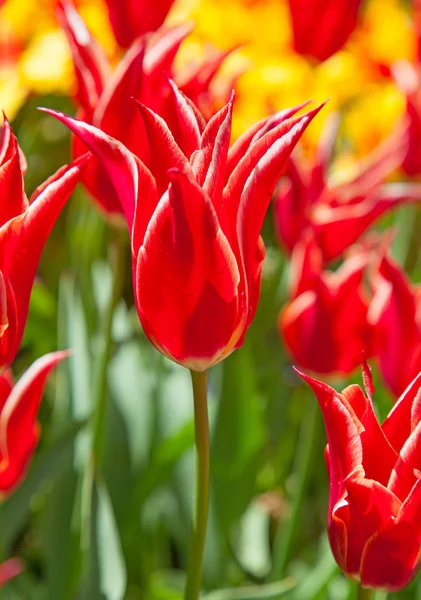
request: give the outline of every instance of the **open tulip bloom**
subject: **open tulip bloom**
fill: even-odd
[[[372,333],[367,318],[370,303],[370,299],[364,288],[364,277],[373,254],[369,249],[357,250],[347,258],[336,272],[324,270],[322,253],[308,229],[294,249],[291,259],[291,273],[293,280],[290,300],[280,313],[278,321],[278,329],[293,359],[299,366],[318,374],[348,374],[360,364],[362,349],[367,357],[372,354]]]
[[[80,177],[87,158],[82,157],[72,164],[63,167],[39,187],[28,201],[23,186],[24,159],[9,123],[5,119],[0,145],[0,195],[2,199],[0,210],[0,368],[10,365],[15,357],[21,342],[27,318],[31,291],[42,251],[49,234],[54,224]]]
[[[220,66],[231,51],[217,52],[194,68],[175,71],[173,63],[181,44],[191,30],[191,24],[185,23],[175,27],[163,29],[151,36],[139,38],[135,41],[114,71],[99,43],[93,38],[82,19],[69,1],[59,2],[58,16],[69,41],[74,65],[77,84],[75,98],[79,108],[78,117],[84,121],[95,126],[122,142],[149,167],[149,151],[147,136],[143,126],[143,119],[131,97],[135,97],[163,118],[169,126],[177,142],[182,144],[183,134],[180,130],[177,108],[175,104],[168,76],[174,77],[178,83],[181,91],[189,97],[189,102],[205,103],[208,113],[214,109],[209,87]],[[86,169],[82,181],[99,206],[108,217],[114,219],[122,216],[122,207],[115,189],[106,170],[93,158]],[[76,137],[73,143],[73,154],[75,158],[86,152],[84,144]],[[204,126],[202,116],[197,111],[197,117]]]
[[[276,233],[281,244],[287,251],[291,252],[305,230],[310,228],[322,252],[324,261],[328,262],[338,258],[352,244],[382,215],[403,202],[418,201],[421,196],[421,185],[414,183],[384,183],[385,179],[401,164],[406,152],[407,136],[398,129],[369,155],[355,164],[352,174],[342,182],[336,181],[329,176],[329,168],[332,158],[339,121],[338,115],[333,114],[327,119],[313,159],[309,161],[299,156],[292,156],[274,198],[274,218]]]
[[[328,529],[331,548],[338,565],[350,577],[360,581],[363,587],[395,591],[406,586],[418,571],[421,545],[421,475],[421,373],[416,377],[399,399],[382,425],[378,423],[374,410],[372,398],[373,385],[368,367],[363,365],[363,377],[366,395],[358,385],[350,385],[340,393],[325,384],[306,375],[300,374],[313,390],[321,407],[326,428],[328,444],[326,453],[330,482],[329,519]]]
[[[177,143],[163,119],[142,104],[138,106],[148,138],[150,156],[149,169],[121,143],[92,126],[62,114],[49,111],[69,127],[95,155],[111,179],[124,211],[131,238],[134,292],[136,304],[141,323],[149,339],[162,353],[194,371],[204,371],[228,355],[241,344],[256,310],[260,289],[260,278],[265,249],[259,233],[275,186],[290,153],[307,126],[321,107],[297,117],[291,117],[300,107],[281,112],[258,123],[229,147],[232,115],[232,100],[205,125],[173,83],[172,88],[182,132],[182,148]]]

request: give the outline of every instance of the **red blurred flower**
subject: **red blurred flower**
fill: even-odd
[[[0,588],[8,581],[21,573],[23,568],[21,561],[15,558],[12,558],[0,564]]]
[[[406,111],[401,121],[398,125],[407,137],[407,148],[402,165],[404,172],[410,176],[417,176],[421,175],[421,159],[419,150],[421,142],[421,65],[413,65],[406,61],[399,61],[392,66],[392,74],[396,83],[405,95],[406,99]]]
[[[343,183],[334,183],[329,181],[327,172],[331,160],[338,124],[337,116],[328,119],[313,162],[307,165],[303,158],[291,157],[284,176],[275,195],[274,209],[276,233],[280,243],[291,252],[305,228],[311,228],[327,263],[338,257],[381,215],[398,204],[406,200],[417,200],[421,198],[421,187],[413,184],[392,183],[379,185],[387,176],[400,165],[406,150],[406,139],[401,133],[397,132],[357,165],[354,176]]]
[[[364,289],[363,280],[366,268],[370,261],[370,253],[362,251],[346,259],[340,268],[334,273],[323,270],[323,258],[320,249],[308,232],[294,250],[291,262],[291,272],[294,279],[292,287],[292,299],[280,312],[278,323],[279,330],[292,357],[301,366],[316,373],[329,374],[339,373],[347,374],[357,367],[361,361],[362,351],[368,357],[371,353],[371,330],[367,322],[369,299]]]
[[[24,158],[9,124],[5,119],[0,145],[0,194],[2,198],[0,209],[0,367],[8,366],[13,362],[22,338],[27,317],[30,295],[40,257],[47,238],[56,220],[80,177],[82,169],[86,161],[86,156],[71,165],[63,167],[36,190],[28,203],[23,184]]]
[[[362,0],[326,0],[322,2],[318,0],[289,0],[292,23],[294,48],[297,53],[310,56],[320,61],[325,60],[342,48],[357,25],[358,13]]]
[[[173,86],[180,123],[181,148],[175,141],[164,120],[143,105],[139,105],[151,151],[149,169],[122,145],[97,129],[64,115],[50,111],[69,127],[94,153],[108,171],[123,206],[131,235],[135,297],[140,320],[148,337],[161,352],[191,369],[203,370],[222,359],[240,345],[257,307],[264,250],[260,230],[273,190],[293,147],[320,107],[302,116],[290,118],[298,109],[287,110],[261,122],[242,136],[229,149],[232,114],[232,100],[213,117],[202,132],[202,121],[182,94]]]
[[[114,32],[115,37],[119,45],[124,48],[128,48],[133,42],[137,38],[142,34],[157,30],[163,23],[174,1],[175,0],[105,0],[108,7],[110,21]]]
[[[369,320],[374,332],[374,353],[378,358],[382,376],[388,386],[396,396],[402,393],[410,382],[421,369],[421,289],[413,285],[402,268],[398,264],[387,257],[383,257],[374,275],[372,284],[374,292],[368,315]]]
[[[421,425],[420,421],[421,373],[410,385],[399,399],[381,427],[377,421],[372,400],[373,387],[368,367],[364,366],[363,376],[367,398],[358,385],[350,385],[340,394],[324,383],[302,374],[303,379],[309,384],[318,399],[324,418],[328,443],[326,454],[330,481],[329,520],[328,526],[331,549],[340,568],[351,578],[360,580],[363,587],[380,588],[391,591],[405,587],[418,571],[421,542],[421,486],[420,473]]]
[[[8,369],[0,375],[0,493],[9,493],[17,486],[24,476],[28,465],[39,439],[39,427],[36,421],[37,414],[44,388],[49,374],[59,361],[68,356],[68,352],[55,352],[46,355],[35,361],[32,365],[14,386],[11,373]]]
[[[177,141],[180,137],[177,110],[168,77],[173,75],[173,63],[181,43],[191,30],[191,24],[187,23],[137,40],[126,54],[114,72],[101,47],[91,35],[80,16],[69,2],[60,2],[59,7],[59,17],[70,43],[77,80],[76,99],[80,107],[78,114],[79,118],[101,129],[122,142],[148,166],[150,150],[142,118],[131,98],[135,97],[164,118]],[[209,118],[215,107],[215,99],[208,90],[213,78],[229,52],[217,52],[203,63],[175,75],[180,84],[180,90],[207,111]],[[93,159],[90,163],[83,178],[83,182],[102,210],[111,217],[122,216],[121,205],[106,171]],[[79,138],[74,138],[73,152],[76,157],[85,152],[86,148]]]

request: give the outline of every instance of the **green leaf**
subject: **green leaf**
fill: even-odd
[[[96,520],[96,539],[98,558],[99,588],[104,597],[108,600],[123,600],[126,585],[126,571],[119,538],[119,534],[116,524],[111,503],[105,485],[101,482],[97,480],[97,497]]]

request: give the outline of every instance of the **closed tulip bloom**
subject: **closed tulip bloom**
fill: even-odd
[[[362,0],[326,0],[322,2],[318,0],[289,0],[292,24],[294,48],[297,53],[311,57],[320,61],[324,61],[344,46],[357,24],[358,13]]]
[[[0,192],[2,200],[0,208],[0,367],[8,366],[12,363],[20,346],[27,318],[30,296],[38,265],[44,245],[54,224],[80,177],[87,158],[83,157],[73,164],[62,168],[36,190],[28,202],[23,185],[23,166],[24,159],[9,123],[5,120],[0,145]]]
[[[10,493],[20,482],[25,475],[29,463],[39,439],[39,427],[36,420],[39,407],[46,382],[51,371],[61,360],[68,356],[68,352],[55,352],[46,355],[34,362],[14,386],[11,371],[7,370],[0,375],[0,494]]]
[[[363,283],[365,273],[370,260],[370,252],[361,251],[347,258],[336,272],[324,271],[322,252],[308,231],[292,253],[291,270],[293,281],[291,293],[292,298],[280,312],[278,323],[279,331],[292,358],[299,365],[313,372],[323,374],[348,374],[360,364],[362,351],[368,357],[371,353],[371,330],[367,321],[367,316],[370,300],[366,293]]]
[[[374,340],[374,353],[378,359],[381,373],[384,380],[393,393],[397,396],[401,394],[410,382],[421,369],[421,292],[419,286],[414,286],[400,265],[385,255],[381,260],[372,278],[373,297],[368,314],[368,318],[373,330]]]
[[[383,424],[379,425],[373,406],[371,373],[365,365],[363,376],[366,394],[356,385],[350,385],[340,393],[325,384],[306,375],[300,374],[313,390],[323,413],[328,443],[326,453],[330,484],[328,532],[331,548],[337,563],[350,578],[360,581],[362,586],[392,591],[400,590],[408,584],[418,571],[421,545],[421,420],[421,374],[416,377],[398,400]]]
[[[292,156],[274,198],[274,215],[275,229],[280,243],[288,252],[292,251],[305,229],[311,230],[322,252],[324,261],[328,262],[337,258],[352,244],[383,214],[403,202],[416,201],[421,197],[421,188],[418,184],[400,183],[383,183],[387,176],[400,166],[406,151],[406,137],[398,130],[370,155],[356,164],[351,175],[343,182],[335,181],[328,173],[339,123],[335,115],[328,118],[315,155],[314,159],[309,161],[300,156]]]
[[[137,38],[142,34],[157,30],[163,23],[174,1],[175,0],[106,0],[110,20],[116,40],[121,47],[128,48],[133,42]]]
[[[292,149],[320,107],[304,115],[292,118],[297,109],[287,110],[261,122],[242,136],[229,149],[232,114],[232,100],[213,117],[202,132],[202,123],[183,95],[173,86],[182,133],[182,148],[178,145],[163,119],[144,106],[139,106],[151,150],[150,170],[121,144],[93,127],[69,117],[50,111],[68,126],[93,152],[109,174],[124,209],[131,236],[135,299],[141,323],[150,340],[164,354],[193,370],[201,371],[220,361],[240,345],[257,308],[264,251],[260,231],[273,190]]]
[[[77,86],[75,97],[78,107],[78,118],[99,128],[122,142],[148,166],[150,158],[150,149],[142,118],[131,97],[136,98],[164,118],[176,139],[179,143],[177,111],[168,77],[173,75],[179,83],[181,91],[196,101],[206,105],[209,118],[214,107],[213,98],[209,90],[212,80],[229,52],[218,52],[194,68],[174,72],[174,60],[182,42],[191,31],[191,24],[187,23],[160,31],[153,35],[136,40],[114,70],[100,45],[90,33],[84,22],[71,3],[59,2],[59,19],[69,41],[75,70]],[[121,205],[108,173],[94,157],[86,169],[82,181],[99,207],[112,221],[123,218]],[[76,136],[73,141],[73,154],[75,158],[86,152],[86,147]]]

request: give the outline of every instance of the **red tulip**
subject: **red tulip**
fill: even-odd
[[[174,360],[194,370],[203,370],[221,360],[240,345],[255,312],[259,296],[260,276],[264,255],[264,246],[259,234],[271,195],[291,150],[320,107],[302,116],[290,118],[298,109],[287,110],[261,122],[241,137],[229,148],[232,112],[232,100],[211,119],[202,134],[197,114],[182,94],[173,86],[181,127],[183,151],[175,141],[164,120],[143,105],[139,105],[151,151],[150,170],[121,144],[96,128],[61,114],[50,111],[82,139],[108,171],[125,212],[131,236],[135,298],[140,320],[148,337],[160,351]]]
[[[378,218],[387,211],[404,201],[419,200],[421,196],[421,189],[420,185],[395,183],[380,185],[384,178],[400,165],[406,151],[405,138],[398,132],[358,165],[354,176],[344,183],[331,183],[326,175],[331,160],[338,122],[329,119],[319,143],[314,162],[307,165],[303,159],[291,158],[286,170],[286,176],[282,180],[275,196],[275,227],[279,241],[290,252],[300,238],[302,231],[307,228],[311,229],[323,254],[323,259],[327,262],[339,257]]]
[[[369,309],[368,318],[373,328],[374,334],[374,353],[378,357],[381,373],[386,383],[396,396],[402,393],[409,383],[421,369],[421,296],[419,287],[414,287],[403,270],[398,264],[387,257],[383,257],[373,279],[374,296]]]
[[[9,366],[14,359],[21,343],[28,312],[29,300],[39,261],[44,245],[55,222],[80,177],[87,157],[82,158],[73,164],[62,168],[34,192],[29,203],[24,191],[22,168],[24,160],[9,124],[5,119],[0,146],[0,192],[2,199],[0,210],[0,367]]]
[[[321,61],[325,60],[342,48],[357,25],[358,13],[362,0],[326,0],[322,2],[318,0],[288,0],[291,14],[294,46],[295,51],[300,54],[307,55]]]
[[[114,32],[115,37],[119,45],[124,48],[128,48],[133,42],[137,38],[142,34],[157,30],[163,23],[174,1],[175,0],[106,0],[108,8],[110,21]]]
[[[364,289],[363,280],[370,257],[370,252],[360,252],[346,259],[342,266],[334,273],[323,270],[323,261],[320,249],[310,235],[305,235],[293,252],[291,264],[291,271],[294,278],[292,299],[280,313],[278,324],[279,330],[292,357],[301,366],[316,373],[329,374],[337,373],[348,374],[360,364],[362,352],[368,357],[371,353],[371,331],[367,321],[369,301]]]
[[[179,122],[174,97],[168,77],[173,75],[173,63],[181,43],[192,29],[189,23],[158,32],[151,37],[144,37],[135,42],[112,74],[110,65],[99,45],[89,32],[80,16],[69,2],[60,2],[59,18],[67,35],[72,52],[77,81],[76,99],[80,107],[78,117],[120,140],[148,166],[150,150],[142,118],[131,98],[135,97],[165,119],[176,139],[180,143]],[[213,98],[208,89],[212,80],[228,53],[217,53],[198,67],[176,74],[181,83],[181,90],[210,112],[213,108]],[[94,158],[90,163],[83,178],[83,182],[102,210],[111,218],[122,216],[122,208],[109,176]],[[86,152],[86,147],[79,139],[74,138],[73,152],[76,157]],[[203,119],[199,117],[201,131],[204,127]]]
[[[329,520],[328,526],[331,549],[340,568],[350,577],[361,581],[363,587],[380,588],[390,591],[398,590],[406,586],[418,571],[421,542],[421,504],[420,455],[421,443],[420,406],[421,374],[416,377],[399,399],[381,427],[378,422],[372,402],[373,386],[369,369],[365,366],[363,376],[366,392],[366,396],[358,385],[350,385],[340,394],[324,383],[300,374],[313,390],[319,402],[324,418],[328,443],[326,454],[330,481]]]
[[[17,486],[24,476],[39,439],[39,427],[36,421],[37,414],[44,388],[48,377],[52,369],[64,358],[68,356],[68,352],[55,352],[46,355],[35,361],[17,383],[13,386],[13,379],[9,370],[4,371],[0,376],[0,492],[9,493]]]
[[[22,572],[22,563],[18,559],[12,558],[0,564],[0,588],[8,581]]]

